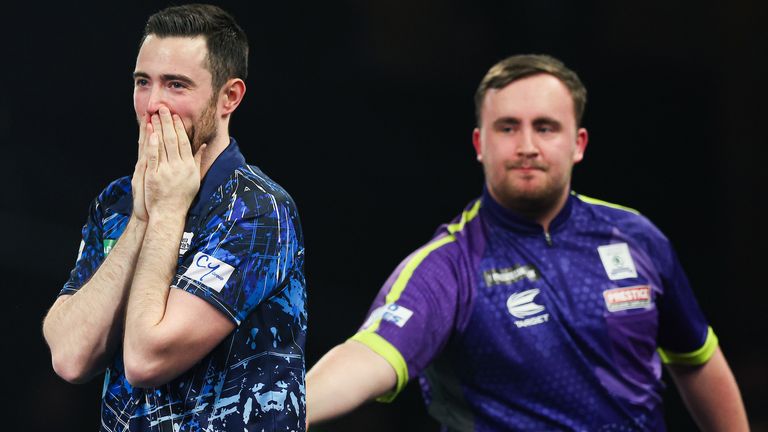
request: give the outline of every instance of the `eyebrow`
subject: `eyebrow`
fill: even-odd
[[[501,117],[497,119],[493,122],[494,127],[495,126],[519,125],[522,122],[517,118],[513,117]]]
[[[533,124],[538,126],[541,125],[548,125],[560,128],[559,127],[563,126],[561,122],[553,118],[546,116],[542,116],[544,117],[538,117],[533,120]]]
[[[184,83],[190,86],[194,86],[195,82],[189,77],[185,75],[179,74],[161,74],[160,77],[161,81],[165,82],[174,81],[179,81]],[[134,80],[137,78],[150,78],[149,74],[141,71],[137,71],[132,74]]]

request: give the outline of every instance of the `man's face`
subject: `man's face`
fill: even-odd
[[[515,81],[501,89],[492,89],[487,92],[481,108],[481,126],[473,131],[473,143],[483,166],[487,185],[492,196],[505,207],[534,214],[548,211],[563,203],[567,197],[573,165],[581,160],[587,143],[587,133],[585,129],[578,129],[576,124],[572,97],[563,83],[553,76],[546,74],[539,74]]]
[[[159,37],[155,35],[148,35],[144,41],[137,57],[134,75],[134,108],[138,120],[146,114],[155,114],[161,106],[166,106],[171,112],[179,115],[185,127],[194,152],[204,143],[211,143],[217,133],[217,99],[212,87],[212,76],[206,65],[207,48],[204,37]]]

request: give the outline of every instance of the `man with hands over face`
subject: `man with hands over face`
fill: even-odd
[[[228,13],[210,5],[188,5],[168,8],[149,17],[134,70],[134,107],[139,123],[138,158],[133,175],[113,181],[92,203],[75,268],[44,321],[44,335],[51,349],[53,366],[58,375],[70,382],[84,382],[105,371],[101,416],[102,431],[182,431],[305,430],[304,349],[306,323],[303,239],[296,206],[286,192],[254,166],[247,165],[234,139],[228,136],[229,119],[245,94],[248,48],[246,36]]]

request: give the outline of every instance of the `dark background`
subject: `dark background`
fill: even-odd
[[[378,288],[403,257],[428,240],[438,224],[448,221],[482,190],[482,173],[472,151],[473,91],[490,65],[514,53],[550,53],[578,72],[590,92],[584,123],[591,133],[588,150],[574,177],[575,191],[640,209],[671,238],[740,385],[754,430],[768,430],[768,356],[764,273],[766,266],[766,144],[766,2],[744,0],[679,3],[657,0],[620,2],[606,1],[467,2],[427,0],[377,1],[223,3],[250,36],[251,52],[247,97],[232,119],[231,130],[246,156],[292,193],[301,213],[306,241],[310,320],[308,365],[355,332]],[[82,386],[69,385],[54,375],[40,329],[41,320],[68,275],[78,250],[79,232],[91,200],[111,179],[132,173],[136,150],[131,77],[139,38],[146,17],[166,4],[161,2],[60,2],[55,5],[28,2],[3,7],[0,124],[2,151],[0,218],[5,238],[0,256],[7,336],[3,338],[3,430],[97,430],[101,378]],[[371,404],[340,420],[320,427],[325,431],[434,431],[437,427],[425,414],[416,385],[411,384],[393,405]],[[665,403],[670,431],[694,428],[671,384]]]

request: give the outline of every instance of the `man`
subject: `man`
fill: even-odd
[[[587,94],[577,75],[553,57],[526,55],[507,58],[490,69],[476,92],[477,127],[473,133],[473,144],[485,175],[484,193],[451,223],[440,227],[432,240],[405,259],[381,289],[362,328],[348,341],[329,351],[307,375],[309,424],[344,414],[370,398],[391,401],[412,377],[418,376],[430,414],[449,431],[554,430],[663,430],[661,363],[666,363],[695,420],[705,430],[737,431],[749,428],[738,389],[713,332],[698,307],[669,241],[645,218],[633,210],[578,195],[569,189],[573,165],[582,160],[588,139],[587,131],[579,126]]]
[[[247,37],[229,14],[209,4],[170,7],[149,17],[134,70],[134,106],[139,125],[139,157],[132,177],[122,177],[108,186],[92,203],[75,268],[45,319],[43,331],[52,353],[53,368],[61,377],[73,383],[84,382],[106,370],[102,398],[101,425],[102,431],[220,431],[305,430],[304,349],[306,326],[303,236],[295,206],[289,194],[255,167],[247,164],[228,131],[229,119],[245,95],[248,51]]]

